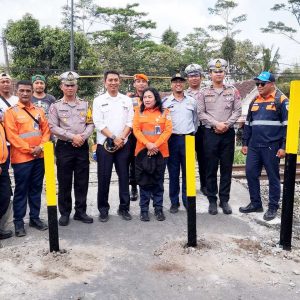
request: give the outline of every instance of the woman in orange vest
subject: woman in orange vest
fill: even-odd
[[[140,188],[140,206],[141,210],[140,219],[143,221],[149,221],[149,206],[150,200],[152,197],[155,214],[157,220],[161,221],[165,220],[163,209],[164,175],[167,158],[169,155],[168,140],[172,132],[172,121],[168,110],[163,110],[161,99],[157,90],[151,87],[145,89],[142,95],[142,103],[139,110],[135,111],[133,123],[133,132],[137,140],[135,152],[136,160],[136,178]]]

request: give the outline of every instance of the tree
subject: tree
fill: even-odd
[[[175,48],[179,43],[179,39],[178,37],[179,33],[172,30],[170,26],[163,34],[162,37],[162,44],[169,46],[172,48]]]
[[[297,32],[297,29],[287,26],[283,22],[279,21],[280,22],[269,21],[268,26],[264,28],[260,28],[263,33],[272,33],[281,34],[287,37],[297,43],[300,44],[300,40],[295,38],[293,34]],[[276,11],[286,11],[290,13],[295,17],[299,27],[300,25],[300,0],[287,0],[288,4],[281,3],[279,4],[275,4],[271,9],[271,10]]]
[[[233,61],[235,54],[236,47],[236,43],[234,39],[228,36],[227,35],[222,43],[221,49],[222,57],[229,62],[230,66]]]
[[[208,8],[209,13],[220,17],[223,19],[223,24],[215,25],[210,25],[208,28],[213,31],[224,33],[226,37],[233,37],[241,31],[239,30],[235,30],[235,27],[240,23],[246,21],[247,17],[246,14],[243,14],[235,17],[231,17],[233,11],[238,5],[235,1],[219,0],[216,1],[214,8]]]

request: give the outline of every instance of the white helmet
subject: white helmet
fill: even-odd
[[[191,64],[186,67],[185,72],[187,76],[196,75],[201,76],[202,71],[202,67],[198,64]]]

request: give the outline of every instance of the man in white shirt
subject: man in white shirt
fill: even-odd
[[[12,81],[10,76],[6,73],[1,73],[0,76],[0,122],[4,121],[3,120],[3,115],[6,110],[11,106],[15,105],[18,101],[18,97],[11,94],[12,90],[11,92]]]
[[[118,72],[110,70],[104,73],[104,84],[107,91],[103,94],[94,99],[93,106],[93,119],[97,132],[97,159],[98,165],[97,169],[98,175],[98,209],[100,213],[99,219],[102,223],[108,221],[109,204],[108,200],[110,183],[113,165],[114,163],[119,180],[119,193],[120,203],[118,213],[124,220],[131,220],[132,218],[129,212],[130,199],[129,194],[129,168],[130,146],[127,142],[132,127],[133,113],[133,109],[132,100],[119,92],[120,82],[120,76]]]

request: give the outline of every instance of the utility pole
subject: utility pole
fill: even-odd
[[[71,0],[71,28],[70,45],[70,70],[73,71],[74,71],[74,0]]]
[[[7,48],[6,39],[3,33],[2,37],[2,41],[4,54],[5,62],[5,70],[8,74],[9,72],[9,66],[8,53]]]

